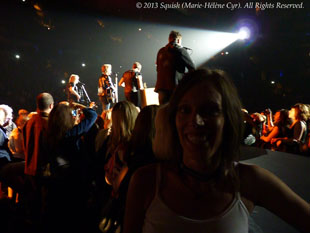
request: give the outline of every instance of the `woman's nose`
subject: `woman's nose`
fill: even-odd
[[[204,126],[205,124],[205,122],[203,118],[197,113],[195,116],[195,123],[199,126]]]

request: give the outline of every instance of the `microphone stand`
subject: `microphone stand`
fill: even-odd
[[[83,84],[81,87],[87,99],[89,105],[90,102],[91,104],[91,101],[88,95],[84,86]]]
[[[115,77],[115,82],[116,96],[116,103],[118,103],[118,75],[116,72]]]

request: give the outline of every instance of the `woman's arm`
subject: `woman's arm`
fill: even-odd
[[[72,129],[67,132],[66,136],[68,137],[75,136],[79,136],[89,131],[89,130],[93,125],[96,121],[97,117],[97,113],[93,109],[89,108],[84,108],[83,111],[84,115],[84,119],[77,125],[75,125]]]
[[[272,131],[267,135],[269,136],[262,136],[259,138],[265,142],[270,142],[271,140],[272,139],[276,137],[276,135],[277,137],[279,133],[279,129],[277,126],[273,127]]]
[[[282,181],[272,173],[256,165],[252,165],[240,164],[241,187],[243,187],[242,193],[256,205],[264,207],[297,229],[302,232],[310,232],[310,205],[293,191]]]

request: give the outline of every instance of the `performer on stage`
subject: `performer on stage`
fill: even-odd
[[[115,103],[116,93],[116,89],[113,83],[110,75],[112,74],[112,65],[110,64],[103,64],[101,70],[102,70],[102,74],[99,79],[98,84],[98,94],[100,101],[102,104],[102,108],[103,110],[107,110],[110,109],[111,105],[111,104]]]
[[[182,78],[186,70],[185,68],[190,71],[195,69],[195,65],[189,55],[186,48],[182,47],[182,36],[179,32],[171,31],[168,39],[169,43],[164,47],[160,49],[157,55],[157,62],[156,60],[157,68],[157,80],[155,88],[155,92],[157,92],[159,96],[159,103],[163,104],[168,102],[172,93]]]
[[[67,92],[67,99],[69,103],[71,103],[73,102],[82,104],[86,106],[91,102],[86,92],[84,85],[80,80],[79,76],[75,74],[72,74],[69,79],[69,81],[66,88]]]
[[[125,72],[119,82],[119,86],[122,86],[126,88],[124,89],[126,100],[131,102],[136,106],[140,105],[139,104],[138,91],[143,89],[142,76],[141,72],[142,66],[139,62],[135,62],[132,67],[132,69]]]

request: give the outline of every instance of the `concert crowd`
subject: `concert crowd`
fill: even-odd
[[[36,100],[36,110],[21,109],[14,114],[11,107],[4,103],[0,105],[0,158],[1,206],[0,231],[4,233],[52,233],[85,232],[94,233],[111,232],[138,233],[169,232],[258,233],[263,232],[250,216],[256,206],[264,207],[302,232],[310,232],[310,205],[272,173],[258,166],[240,162],[240,146],[249,146],[291,153],[300,156],[310,156],[310,105],[297,103],[289,109],[268,109],[250,114],[242,105],[235,87],[228,74],[220,70],[196,69],[187,52],[181,45],[181,34],[172,30],[169,36],[167,45],[159,50],[157,61],[157,81],[155,90],[158,94],[158,104],[142,105],[137,101],[139,92],[143,91],[141,64],[135,61],[131,70],[126,72],[118,84],[124,85],[126,100],[118,101],[113,94],[115,87],[110,79],[111,65],[104,63],[98,85],[98,97],[102,105],[98,107],[95,103],[89,100],[85,87],[76,74],[71,75],[67,87],[67,99],[56,104],[52,95],[46,92],[38,93]]]
[[[59,103],[54,103],[52,96],[47,93],[41,93],[37,99],[37,112],[31,112],[21,108],[16,115],[12,112],[12,108],[4,104],[0,105],[2,142],[1,147],[1,154],[8,156],[1,158],[2,223],[1,228],[2,232],[113,232],[122,225],[125,210],[126,196],[130,178],[137,169],[148,164],[154,164],[160,160],[155,154],[161,155],[165,145],[165,135],[169,132],[166,128],[169,105],[154,105],[146,106],[141,109],[128,101],[117,102],[110,110],[104,110],[99,116],[94,109],[77,103],[64,101]],[[243,114],[244,132],[241,144],[292,153],[299,155],[309,156],[310,152],[309,135],[309,105],[297,103],[290,110],[282,109],[272,112],[269,108],[261,112],[249,113],[244,109],[239,110]],[[44,134],[36,135],[36,132],[28,132],[27,127],[31,124],[35,124],[39,118],[46,119],[37,124],[36,131],[40,125],[44,128]],[[31,156],[40,156],[25,161],[25,150],[33,150]]]

